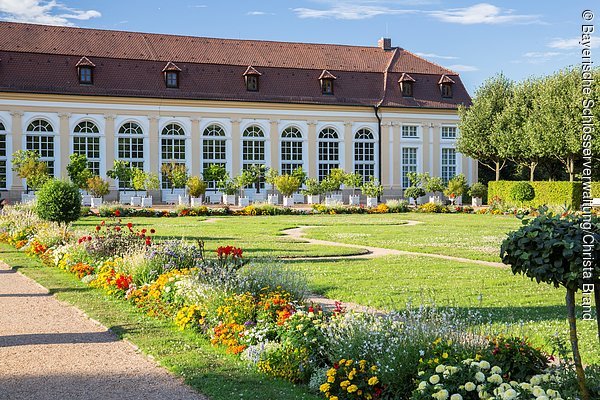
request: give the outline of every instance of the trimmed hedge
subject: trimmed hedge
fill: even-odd
[[[600,182],[592,182],[591,185],[591,191],[592,197],[596,198],[600,198]]]
[[[524,202],[525,206],[539,207],[543,205],[556,206],[566,205],[575,208],[579,208],[581,204],[582,194],[582,186],[581,182],[552,181],[537,181],[535,182],[529,182],[533,187],[535,191],[535,196],[533,200]],[[496,197],[500,198],[505,204],[516,206],[522,205],[512,199],[510,195],[512,188],[519,181],[490,181],[488,184],[488,201],[490,202]],[[600,189],[595,181],[596,188]]]

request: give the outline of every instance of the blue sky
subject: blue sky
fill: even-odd
[[[594,2],[577,0],[553,1],[496,1],[388,0],[317,0],[287,1],[135,0],[108,1],[64,0],[49,1],[35,0],[0,0],[0,19],[7,20],[98,28],[229,38],[254,39],[363,45],[376,45],[379,36],[391,37],[394,45],[405,48],[460,73],[471,94],[487,77],[501,71],[512,79],[519,80],[529,76],[546,74],[566,66],[578,63],[580,26],[582,22],[581,12],[592,7]],[[593,43],[595,48],[600,47],[600,40]],[[600,6],[597,14],[596,20],[600,20]]]

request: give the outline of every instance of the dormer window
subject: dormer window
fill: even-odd
[[[93,70],[95,66],[88,58],[84,56],[80,59],[76,65],[77,66],[78,78],[79,83],[85,85],[93,85]]]
[[[441,95],[444,98],[452,98],[453,94],[453,86],[455,82],[450,78],[446,75],[442,75],[438,83],[440,85]]]
[[[166,66],[163,69],[165,84],[167,88],[179,88],[179,74],[182,70],[172,62],[168,62]]]
[[[406,73],[403,73],[400,78],[398,82],[399,82],[401,91],[403,97],[413,97],[413,85],[415,81],[411,76]]]
[[[321,85],[321,90],[323,95],[333,95],[334,93],[334,82],[337,78],[327,70],[323,70],[323,71],[319,78]]]
[[[244,77],[247,91],[253,91],[255,92],[259,90],[259,78],[262,74],[250,65],[246,70],[243,75]]]

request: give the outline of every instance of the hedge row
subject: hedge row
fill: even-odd
[[[591,185],[591,191],[592,197],[596,198],[600,198],[600,182],[592,182]]]
[[[527,206],[538,207],[543,205],[556,206],[566,205],[575,208],[579,208],[581,204],[582,194],[582,186],[581,182],[550,181],[536,181],[531,183],[535,191],[535,198],[531,201],[523,203]],[[510,193],[513,186],[519,182],[515,181],[490,181],[488,184],[488,203],[497,198],[501,199],[506,205],[521,206],[511,199]],[[596,191],[596,195],[600,190],[599,182],[594,182],[594,187],[591,192]]]

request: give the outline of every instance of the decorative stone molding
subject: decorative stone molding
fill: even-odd
[[[10,114],[11,116],[16,117],[21,117],[25,114],[21,111],[11,111]]]
[[[307,121],[307,125],[312,126],[316,126],[318,122],[313,120],[309,120],[311,121]]]
[[[70,118],[72,115],[72,113],[64,112],[60,113],[58,113],[59,118]]]
[[[234,118],[230,120],[232,124],[233,123],[239,124],[241,123],[241,119],[239,118]]]

